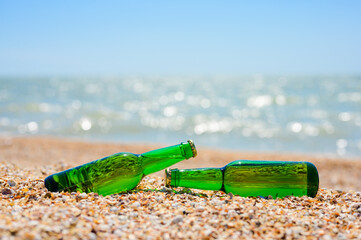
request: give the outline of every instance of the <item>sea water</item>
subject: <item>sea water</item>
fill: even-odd
[[[173,144],[192,138],[197,146],[213,147],[246,151],[300,153],[356,157],[361,156],[361,76],[282,76],[251,75],[247,76],[168,76],[66,77],[0,77],[0,136],[52,136],[101,141]]]

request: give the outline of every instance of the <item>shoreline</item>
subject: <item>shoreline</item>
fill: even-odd
[[[1,135],[0,133],[0,141],[4,142],[7,139],[11,140],[14,139],[52,139],[62,141],[74,142],[78,143],[101,144],[115,144],[121,146],[151,146],[154,148],[158,148],[172,145],[177,144],[183,141],[187,141],[189,138],[179,138],[179,141],[169,141],[168,143],[164,142],[158,142],[154,143],[147,141],[127,141],[121,140],[117,141],[109,139],[97,139],[91,138],[62,136],[46,135],[31,135],[9,134]],[[339,155],[336,153],[308,152],[296,151],[275,151],[263,150],[258,152],[255,150],[251,150],[239,149],[223,147],[204,146],[200,146],[195,142],[197,148],[200,147],[204,149],[214,150],[215,148],[217,151],[224,152],[245,153],[257,155],[289,155],[302,156],[306,158],[316,158],[318,157],[332,159],[336,160],[345,159],[348,161],[361,161],[361,156],[355,155]],[[191,140],[195,139],[190,138]]]

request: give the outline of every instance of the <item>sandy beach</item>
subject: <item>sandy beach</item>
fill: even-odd
[[[0,138],[0,182],[1,190],[0,233],[1,239],[107,239],[116,238],[139,239],[226,239],[230,238],[241,239],[257,239],[280,238],[284,239],[303,238],[344,239],[361,238],[361,159],[348,159],[294,154],[241,152],[202,148],[197,146],[198,156],[172,166],[172,168],[221,167],[231,161],[239,159],[264,160],[310,161],[318,168],[320,179],[320,190],[315,198],[304,197],[279,199],[245,198],[219,192],[177,189],[173,191],[164,187],[163,171],[145,177],[138,188],[131,193],[102,197],[97,194],[71,193],[52,193],[47,191],[43,185],[43,180],[47,175],[119,152],[141,153],[164,146],[154,145],[85,142],[52,138]],[[145,189],[156,189],[159,191],[149,191]]]

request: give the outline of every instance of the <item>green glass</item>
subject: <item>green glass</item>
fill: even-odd
[[[125,191],[130,190],[136,187],[144,176],[161,170],[183,160],[195,157],[197,153],[194,143],[190,140],[180,144],[151,151],[141,154],[136,154],[125,152],[118,153],[98,160],[48,176],[44,182],[47,189],[54,192],[59,191],[66,191],[70,192],[77,191],[89,193],[90,192],[95,192],[104,196]]]
[[[234,194],[245,197],[256,197],[261,196],[266,197],[271,196],[274,198],[282,198],[286,196],[302,196],[306,195],[311,197],[315,197],[317,193],[319,185],[319,178],[317,169],[312,163],[306,162],[270,161],[237,160],[232,162],[221,168],[207,168],[185,169],[181,170],[177,169],[166,169],[166,185],[174,187],[183,187],[207,190],[221,190],[227,193],[231,192]]]

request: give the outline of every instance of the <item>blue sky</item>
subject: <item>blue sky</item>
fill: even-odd
[[[361,74],[361,1],[204,1],[9,1],[0,1],[0,74],[10,75],[69,74],[228,74],[250,74],[254,73],[275,74],[319,74]]]

